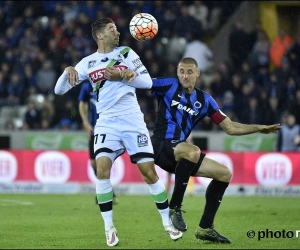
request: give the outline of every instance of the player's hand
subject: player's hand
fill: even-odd
[[[114,81],[121,81],[122,79],[121,74],[119,69],[115,67],[107,67],[105,71],[104,76],[107,80]]]
[[[122,70],[120,74],[121,74],[122,79],[128,82],[130,82],[134,80],[136,78],[137,74],[137,73],[129,69],[126,69]]]
[[[83,122],[83,125],[87,133],[88,140],[92,139],[91,138],[91,134],[94,130],[92,126],[89,122]]]
[[[65,70],[67,74],[68,82],[73,86],[78,85],[79,83],[79,79],[78,72],[71,66],[70,66],[65,69]]]
[[[263,125],[259,128],[259,132],[262,133],[267,134],[271,133],[275,133],[279,131],[277,130],[279,130],[283,127],[279,124],[275,124],[273,125]]]

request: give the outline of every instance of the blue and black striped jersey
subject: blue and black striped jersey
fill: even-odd
[[[82,86],[79,95],[78,100],[80,101],[87,102],[88,104],[88,117],[90,124],[94,127],[98,118],[98,115],[96,110],[96,106],[95,104],[97,100],[96,99],[96,95],[94,91],[93,93],[92,85],[87,81],[86,81],[82,83]]]
[[[152,93],[157,96],[158,106],[156,121],[153,133],[153,137],[164,139],[182,140],[186,140],[197,123],[206,116],[210,116],[220,109],[218,105],[211,95],[197,88],[190,94],[185,93],[180,84],[177,78],[153,78]]]

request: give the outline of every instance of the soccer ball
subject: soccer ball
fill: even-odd
[[[158,31],[158,24],[155,18],[151,15],[147,13],[139,13],[139,14],[134,15],[129,24],[129,29],[132,36],[137,40],[142,41],[149,40],[153,39],[156,35]]]

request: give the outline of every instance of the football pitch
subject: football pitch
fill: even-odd
[[[232,243],[227,245],[215,244],[204,241],[199,241],[195,238],[194,234],[204,207],[205,197],[193,196],[185,196],[182,209],[186,211],[184,217],[188,225],[188,229],[184,234],[183,238],[177,241],[172,241],[163,229],[160,216],[150,196],[137,196],[119,195],[119,204],[114,206],[114,223],[117,229],[120,242],[115,248],[120,249],[259,249],[279,249],[300,248],[300,199],[296,197],[239,197],[225,196],[215,219],[215,229],[230,239]],[[35,249],[102,249],[111,248],[106,245],[103,222],[98,206],[94,204],[94,196],[90,194],[62,195],[41,194],[0,194],[0,248]]]

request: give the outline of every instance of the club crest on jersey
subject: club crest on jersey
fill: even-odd
[[[94,66],[96,62],[96,60],[91,60],[93,61],[89,61],[88,64],[88,69]]]
[[[137,137],[138,148],[139,147],[147,146],[148,144],[148,139],[147,135],[143,134],[139,135]]]
[[[115,60],[119,62],[123,62],[122,56],[119,54],[118,53],[117,58],[114,58]]]
[[[173,100],[172,101],[171,106],[177,106],[177,109],[182,110],[190,114],[191,115],[197,115],[199,112],[194,111],[193,109],[181,104],[180,103],[180,102]]]

